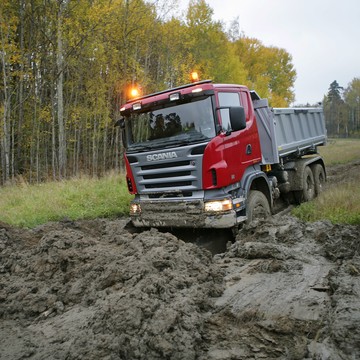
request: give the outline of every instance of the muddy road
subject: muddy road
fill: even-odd
[[[271,218],[243,228],[233,243],[229,243],[225,252],[213,256],[208,250],[180,239],[172,234],[160,232],[154,229],[140,233],[129,231],[126,219],[48,223],[33,230],[18,229],[0,223],[0,359],[192,359],[207,360],[256,359],[360,359],[360,226],[334,225],[326,221],[307,223],[285,214],[277,214]],[[335,169],[328,179],[333,182],[337,173]]]

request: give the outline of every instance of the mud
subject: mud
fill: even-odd
[[[214,256],[206,248],[184,241],[172,234],[160,232],[154,229],[140,233],[130,231],[125,219],[49,223],[32,230],[14,228],[0,222],[0,359],[195,359],[204,360],[263,359],[360,359],[360,226],[334,225],[325,221],[308,224],[283,213],[242,228],[234,243],[229,243],[225,252]]]

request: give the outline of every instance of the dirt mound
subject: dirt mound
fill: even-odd
[[[207,250],[181,240],[169,233],[161,233],[154,229],[140,233],[132,233],[127,230],[127,219],[50,223],[32,230],[15,229],[0,223],[0,359],[214,359],[355,359],[360,358],[360,312],[359,301],[360,285],[359,226],[334,226],[327,222],[304,223],[290,216],[276,216],[268,220],[245,227],[225,253],[214,256]]]
[[[0,315],[3,320],[0,332],[2,358],[12,359],[30,356],[35,359],[68,358],[97,359],[101,358],[142,359],[170,358],[177,359],[195,359],[196,349],[201,341],[204,314],[211,309],[211,298],[220,295],[223,289],[223,275],[221,270],[213,264],[211,254],[192,244],[186,244],[172,235],[152,230],[138,234],[131,234],[124,229],[125,220],[57,224],[50,224],[30,232],[37,241],[29,241],[33,237],[27,234],[27,241],[21,242],[10,230],[2,229],[0,240],[1,247]]]
[[[227,329],[218,337],[224,339],[212,345],[215,356],[208,359],[230,359],[234,356],[239,358],[328,359],[355,359],[360,358],[359,288],[360,284],[359,243],[359,227],[349,226],[334,226],[327,222],[304,223],[292,217],[276,216],[264,222],[255,224],[242,230],[234,244],[230,248],[227,253],[216,256],[217,263],[226,270],[226,290],[216,301],[216,310],[211,318],[216,319],[216,324],[222,324],[221,329]],[[210,333],[215,329],[210,324]]]

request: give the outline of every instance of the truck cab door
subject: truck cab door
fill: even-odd
[[[228,178],[226,182],[229,184],[240,181],[247,167],[253,164],[261,161],[261,153],[259,139],[255,117],[250,97],[248,91],[242,91],[239,89],[227,90],[219,90],[218,95],[218,104],[219,106],[218,115],[220,119],[222,132],[220,136],[222,136],[223,158],[227,165],[227,169],[226,174]],[[238,107],[240,106],[244,107],[246,119],[246,128],[241,130],[235,131],[231,128],[230,113],[229,107]]]

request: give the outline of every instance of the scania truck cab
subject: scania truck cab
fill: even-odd
[[[130,207],[130,215],[134,225],[140,227],[232,228],[244,221],[251,221],[256,213],[269,215],[275,199],[282,195],[297,195],[298,199],[316,196],[316,186],[320,188],[325,179],[325,169],[323,161],[318,155],[304,159],[304,155],[316,154],[316,146],[325,144],[326,132],[321,109],[312,109],[288,114],[289,109],[278,109],[278,115],[268,107],[267,101],[260,98],[255,92],[250,92],[246,86],[231,84],[215,84],[208,79],[137,98],[126,103],[120,110],[122,117],[120,123],[124,132],[126,175],[129,192],[135,195]],[[278,118],[284,128],[280,132],[292,131],[280,145],[277,141],[276,127]],[[305,122],[297,126],[303,132],[296,135],[296,127],[284,124],[288,120]],[[305,179],[305,168],[309,168],[311,174]],[[316,175],[314,168],[317,163],[319,167]]]

